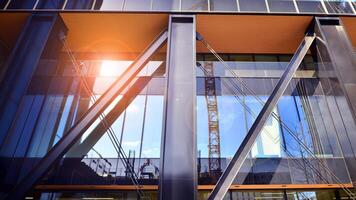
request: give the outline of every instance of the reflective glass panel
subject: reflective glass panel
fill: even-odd
[[[264,12],[262,11],[267,11],[266,6],[265,0],[239,0],[239,3],[240,11],[259,11]]]
[[[25,0],[27,1],[19,0],[12,0],[7,8],[8,9],[33,9],[34,6],[36,2],[36,0]]]
[[[328,0],[324,1],[326,7],[329,13],[353,13],[352,9],[348,1],[346,0]]]
[[[163,11],[178,10],[179,8],[179,0],[153,0],[153,10],[156,11]]]
[[[100,1],[97,1],[95,6],[94,9],[97,10],[117,10],[119,11],[123,9],[123,6],[124,0],[104,0]]]
[[[321,0],[296,0],[298,7],[300,12],[315,13],[323,13],[325,12],[320,1]]]
[[[211,11],[237,11],[237,4],[236,0],[212,0],[210,1]]]
[[[63,0],[40,0],[36,8],[39,9],[60,9],[62,8],[65,1]]]
[[[94,0],[68,0],[66,5],[65,9],[91,9],[93,4]]]
[[[271,12],[296,12],[296,10],[294,5],[293,0],[268,0],[268,2],[269,8]]]
[[[151,0],[128,0],[130,1],[125,1],[124,6],[124,10],[131,11],[147,11],[151,10]]]
[[[191,10],[193,11],[195,10],[197,11],[208,10],[208,5],[207,0],[182,0],[182,10],[189,10],[187,11]]]

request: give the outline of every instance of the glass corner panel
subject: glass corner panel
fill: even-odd
[[[259,12],[267,12],[267,10],[265,0],[239,0],[240,11],[244,11]]]
[[[210,3],[211,11],[237,11],[237,4],[236,0],[210,0]]]

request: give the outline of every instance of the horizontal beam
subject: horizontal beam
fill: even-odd
[[[230,186],[229,190],[271,190],[288,189],[303,190],[324,189],[341,189],[340,184],[269,184],[247,185],[243,185],[235,184]],[[136,190],[136,187],[133,185],[39,185],[35,187],[36,190],[49,191],[75,190]],[[142,185],[141,188],[143,190],[158,190],[158,185]],[[198,185],[198,190],[212,190],[215,185]],[[346,187],[353,190],[353,186],[350,182],[349,184],[342,184]]]

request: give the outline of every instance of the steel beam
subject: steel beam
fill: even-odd
[[[47,173],[54,163],[64,155],[81,137],[90,126],[99,116],[114,100],[118,94],[122,93],[127,86],[135,80],[135,78],[144,67],[155,52],[162,47],[167,39],[168,35],[168,31],[163,31],[149,46],[128,68],[109,88],[92,106],[84,115],[52,148],[39,162],[30,172],[29,174],[22,179],[6,197],[8,199],[23,199],[27,192]]]
[[[307,53],[316,36],[307,34],[296,51],[282,76],[259,114],[245,137],[231,161],[224,172],[210,195],[208,199],[211,200],[222,200],[235,178],[237,174],[244,162],[251,148],[255,142],[259,134],[263,128],[265,123],[268,119],[271,113],[275,107],[277,105],[278,101],[285,91],[293,76],[297,70],[300,64]]]
[[[167,82],[165,98],[165,121],[164,123],[161,149],[160,194],[160,199],[181,200],[181,199],[192,200],[196,198],[197,180],[196,131],[196,76],[195,71],[196,67],[196,40],[195,15],[171,15],[169,21],[169,34],[167,54]]]

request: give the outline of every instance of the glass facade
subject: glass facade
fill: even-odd
[[[103,53],[74,51],[65,36],[72,34],[59,15],[34,15],[29,16],[16,45],[10,47],[0,41],[0,196],[8,193],[58,144],[91,110],[95,109],[115,81],[120,80],[135,62],[133,58],[140,52],[117,52]],[[342,189],[346,184],[351,189],[355,178],[350,158],[356,158],[356,125],[353,110],[335,69],[328,61],[322,60],[321,49],[311,49],[306,56],[256,139],[232,184],[237,187],[229,190],[224,199],[342,199],[348,196]],[[158,198],[157,186],[161,180],[163,131],[167,118],[166,108],[167,102],[167,53],[169,45],[162,44],[158,50],[150,56],[139,71],[113,96],[97,118],[86,125],[83,132],[60,156],[28,195],[29,199],[137,199],[134,176],[152,198]],[[291,61],[293,54],[253,52],[249,53],[208,53],[200,48],[197,40],[195,75],[196,91],[194,108],[197,142],[196,172],[198,185],[198,199],[207,199],[210,191],[224,172]],[[89,0],[19,1],[13,0],[8,2],[0,1],[0,5],[7,9],[54,9],[120,11],[180,11],[215,12],[334,13],[353,14],[352,1],[286,0],[184,0],[180,1],[142,0]],[[99,189],[59,189],[54,192],[40,186],[87,186],[119,186],[117,190],[111,188],[104,192]],[[212,134],[218,135],[218,147],[212,152]],[[297,190],[292,185],[302,185],[308,187]],[[252,186],[256,188],[238,189],[239,186]],[[211,164],[215,158],[218,164],[213,169]],[[265,190],[270,184],[277,187]],[[212,153],[220,156],[212,158]],[[292,187],[284,190],[279,187]]]
[[[80,10],[121,11],[137,11],[154,12],[158,11],[167,12],[171,11],[194,12],[238,12],[287,13],[299,13],[303,14],[316,13],[327,13],[331,14],[335,13],[342,14],[355,14],[355,0],[139,0],[66,0],[33,0],[29,1],[3,0],[0,3],[0,9],[6,9],[10,10],[15,9],[49,9]]]

